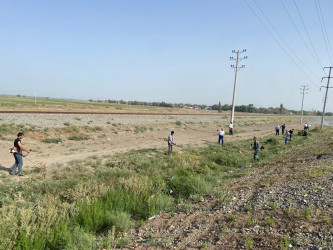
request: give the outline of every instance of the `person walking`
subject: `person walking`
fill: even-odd
[[[22,172],[23,161],[22,158],[22,151],[29,153],[32,151],[30,150],[28,150],[23,147],[21,141],[24,137],[24,133],[20,132],[17,135],[17,137],[14,142],[14,146],[13,151],[14,149],[13,155],[15,159],[15,162],[11,170],[10,174],[13,175],[14,175],[15,172],[17,167],[18,167],[18,176],[24,176],[24,174]]]
[[[218,132],[219,137],[218,141],[219,145],[221,140],[222,141],[222,145],[224,145],[224,135],[225,133],[224,128],[221,128]]]
[[[284,123],[282,126],[281,124],[282,135],[284,135],[285,130],[286,126]]]
[[[276,135],[279,135],[280,127],[279,125],[276,125],[275,129],[276,131]]]
[[[174,131],[171,131],[171,133],[168,137],[168,154],[171,154],[173,147],[173,145],[176,145],[176,143],[174,143]]]
[[[259,161],[259,155],[260,147],[259,142],[256,137],[253,137],[254,144],[252,148],[253,150],[254,148],[254,156],[253,154],[254,161]],[[251,145],[252,147],[252,144]]]
[[[230,122],[229,127],[229,134],[232,135],[233,135],[233,124],[234,123]]]

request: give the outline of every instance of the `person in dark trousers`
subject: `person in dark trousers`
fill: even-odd
[[[259,161],[259,155],[260,147],[259,142],[255,136],[253,139],[254,143],[252,149],[254,149],[254,156],[253,154],[254,161]],[[252,144],[251,145],[252,147]]]
[[[284,123],[282,126],[281,124],[282,135],[284,135],[285,130],[286,126]]]
[[[290,129],[292,130],[289,130],[290,137],[289,138],[290,142],[292,140],[292,136],[294,131],[294,129]]]
[[[12,175],[15,173],[17,166],[18,168],[18,176],[24,176],[24,174],[22,172],[23,161],[22,158],[22,151],[24,151],[28,153],[32,152],[31,151],[24,148],[22,145],[21,141],[24,137],[24,133],[20,132],[17,135],[17,137],[14,142],[13,154],[15,159],[15,162],[11,170],[10,174]]]
[[[233,124],[234,123],[230,122],[229,127],[229,135],[233,135]]]
[[[306,121],[304,125],[304,130],[308,130],[308,123]]]
[[[276,135],[279,135],[280,127],[279,125],[276,125],[275,129],[276,131]]]
[[[219,137],[218,141],[219,145],[221,140],[222,141],[222,145],[224,145],[224,135],[225,133],[224,128],[221,128],[218,132]]]
[[[171,154],[173,147],[173,145],[177,145],[174,143],[174,131],[171,131],[171,133],[168,137],[168,154]]]
[[[285,137],[285,144],[289,144],[288,143],[290,139],[290,134],[287,130],[286,132]]]

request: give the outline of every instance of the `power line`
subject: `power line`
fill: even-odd
[[[315,1],[315,3],[318,17],[320,22],[322,33],[324,38],[325,44],[328,54],[331,64],[333,66],[330,54],[331,51],[332,56],[333,56],[331,44],[329,38],[326,27],[324,19],[322,13],[320,2],[319,0]],[[317,4],[318,1],[318,6]],[[325,37],[326,34],[326,39]],[[323,28],[324,26],[324,30]],[[329,50],[328,48],[329,46]]]
[[[247,1],[248,0],[244,0],[244,1],[247,5],[249,8],[257,18],[264,27],[266,30],[272,37],[279,46],[287,55],[299,69],[310,81],[313,84],[319,87],[318,85],[313,82],[313,81],[299,65],[289,53],[281,44],[278,40],[261,19],[254,10],[251,6]]]
[[[297,10],[299,16],[301,20],[303,26],[306,32],[307,36],[309,40],[313,50],[315,54],[317,59],[318,59],[318,61],[321,66],[321,68],[323,68],[322,64],[317,53],[315,48],[313,44],[307,29],[304,22],[299,10],[298,6],[297,5],[296,0],[293,0],[295,6]]]
[[[285,45],[291,52],[301,63],[305,68],[317,78],[319,78],[319,76],[314,73],[308,66],[304,64],[303,60],[300,59],[297,55],[291,48],[285,40],[280,34],[274,26],[270,21],[268,17],[267,17],[263,11],[257,3],[256,0],[252,0],[265,18],[274,31],[282,41]]]
[[[314,60],[319,66],[322,70],[322,67],[320,63],[317,59],[313,53],[313,52],[309,47],[307,43],[305,41],[298,28],[297,27],[297,26],[294,21],[285,5],[283,0],[280,0],[283,6],[283,7],[292,23],[295,29],[303,42],[307,49],[310,53]]]

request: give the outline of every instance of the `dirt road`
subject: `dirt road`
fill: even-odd
[[[168,136],[171,130],[175,131],[176,152],[191,147],[198,147],[217,142],[217,130],[222,127],[228,132],[228,116],[212,116],[158,115],[108,115],[66,114],[39,114],[27,114],[19,120],[23,122],[26,136],[22,142],[25,147],[34,149],[24,162],[24,170],[37,167],[27,159],[31,159],[39,164],[46,165],[49,171],[53,171],[71,161],[97,155],[111,155],[141,149],[154,148],[168,150],[164,138]],[[302,129],[297,117],[261,116],[243,116],[235,119],[233,136],[225,134],[225,143],[236,140],[250,139],[254,136],[260,137],[275,133],[274,129],[276,124],[286,123],[288,128]],[[13,162],[13,157],[7,152],[16,135],[4,135],[0,143],[0,166],[9,169]],[[84,132],[89,135],[89,139],[80,141],[68,140],[70,133],[60,130],[67,127],[80,129],[84,128],[90,132]],[[19,114],[1,114],[1,124],[13,123]],[[56,144],[48,144],[40,141],[45,137],[61,138],[63,142]],[[47,131],[47,136],[40,131]]]

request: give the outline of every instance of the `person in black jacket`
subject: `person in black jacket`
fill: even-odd
[[[282,134],[283,136],[285,131],[286,126],[284,123],[282,126],[281,124]]]

